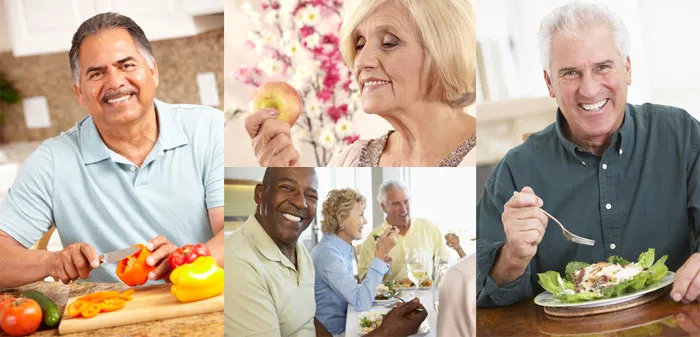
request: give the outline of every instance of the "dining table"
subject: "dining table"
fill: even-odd
[[[688,304],[678,303],[671,299],[667,288],[663,295],[656,299],[647,303],[622,310],[599,314],[577,317],[560,317],[552,316],[545,312],[544,308],[536,304],[532,298],[509,306],[477,309],[477,337],[502,336],[606,336],[662,336],[666,337],[683,336],[700,336],[700,303],[696,302]]]
[[[433,303],[433,292],[431,288],[423,288],[418,291],[418,297],[422,305],[426,308],[428,315],[426,319],[429,325],[429,330],[423,334],[416,334],[411,336],[429,337],[433,337],[437,336],[437,318],[438,314],[435,310]],[[363,335],[360,331],[359,318],[360,312],[350,305],[348,305],[347,311],[345,337],[358,337]],[[415,297],[413,289],[402,289],[402,294],[399,296],[406,301],[408,301]],[[387,307],[387,304],[379,304],[375,302],[370,310],[371,311],[387,311],[391,309]]]
[[[62,335],[69,337],[93,337],[97,336],[104,337],[116,336],[143,337],[168,337],[177,336],[208,337],[224,335],[224,316],[222,311],[212,313],[174,318],[113,327],[79,333]],[[18,297],[22,290],[31,289],[42,292],[53,301],[63,313],[69,298],[80,296],[99,291],[110,290],[124,291],[129,288],[120,283],[72,282],[66,285],[59,282],[52,282],[38,281],[24,286],[13,288],[0,288],[0,295],[6,294]],[[41,328],[30,336],[38,336],[42,337],[59,336],[57,329]],[[9,336],[0,329],[0,337]]]

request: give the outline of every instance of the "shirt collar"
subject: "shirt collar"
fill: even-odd
[[[97,129],[91,116],[88,116],[78,123],[80,132],[80,144],[82,157],[85,164],[91,164],[110,158],[108,149],[104,143]]]
[[[169,150],[181,146],[189,144],[188,140],[184,131],[176,119],[169,105],[155,98],[154,102],[159,123],[159,137],[157,143],[161,146],[163,150]],[[88,116],[78,123],[80,132],[80,139],[81,153],[85,164],[92,164],[110,158],[110,152],[100,135],[98,130],[91,116]]]
[[[189,144],[187,137],[182,127],[175,117],[169,104],[163,102],[159,100],[155,99],[154,102],[159,120],[159,142],[164,150],[169,150],[181,146]]]
[[[281,263],[285,266],[294,270],[298,270],[297,269],[286,256],[284,256],[279,248],[257,220],[254,214],[248,217],[248,219],[244,225],[254,247],[256,249],[268,260]],[[303,254],[300,251],[300,243],[297,243],[296,251],[297,259],[297,264],[301,266]]]
[[[338,235],[334,234],[324,233],[322,240],[322,241],[326,241],[333,246],[337,248],[342,252],[353,254],[353,247],[338,236]]]
[[[560,142],[569,153],[579,160],[583,161],[583,159],[580,155],[580,153],[585,153],[589,152],[583,149],[568,139],[564,134],[563,127],[566,121],[559,107],[557,110],[556,123],[555,123],[557,135]],[[613,136],[611,146],[615,147],[619,150],[625,148],[629,142],[628,138],[630,138],[632,134],[631,130],[633,121],[631,121],[630,112],[631,105],[627,104],[625,110],[625,114],[622,126],[620,128]]]

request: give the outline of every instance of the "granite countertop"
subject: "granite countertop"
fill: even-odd
[[[80,333],[64,335],[62,336],[76,337],[115,336],[126,337],[159,337],[186,336],[201,337],[224,336],[224,317],[223,312],[211,313],[164,320],[154,321],[84,332]],[[27,289],[32,289],[40,291],[53,300],[63,312],[69,298],[104,290],[117,290],[122,291],[129,288],[119,283],[99,283],[77,282],[66,285],[59,282],[47,282],[39,281],[22,287],[7,289],[0,288],[0,294],[9,294],[17,297],[21,291]],[[38,331],[29,336],[59,336],[57,329]],[[0,330],[0,337],[8,336]]]

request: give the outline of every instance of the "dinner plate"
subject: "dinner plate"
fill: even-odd
[[[413,287],[406,288],[404,287],[398,287],[400,288],[395,288],[402,291],[412,291],[416,289]],[[428,290],[432,289],[432,287],[419,287],[418,290]]]
[[[366,317],[367,314],[374,311],[384,312],[388,312],[390,310],[383,310],[379,309],[381,310],[374,310],[366,312],[360,313],[357,318],[358,322],[358,328],[356,332],[359,336],[363,336],[371,332],[363,332],[359,326],[359,322],[361,318]],[[425,319],[421,324],[416,335],[424,335],[430,332],[430,326],[428,322],[428,319]]]
[[[373,302],[373,303],[379,305],[385,305],[397,302],[401,301],[400,300],[394,297],[395,298],[385,299],[380,299],[382,300],[376,299]]]
[[[627,294],[623,296],[595,300],[583,302],[569,303],[564,303],[557,299],[555,299],[551,293],[546,291],[537,295],[534,301],[537,305],[549,307],[573,307],[588,308],[604,306],[631,301],[644,295],[667,286],[673,283],[675,274],[674,272],[669,271],[663,279],[658,283],[647,288],[639,290],[635,292]]]

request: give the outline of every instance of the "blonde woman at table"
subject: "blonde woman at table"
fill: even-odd
[[[361,93],[362,109],[369,114],[377,115],[387,121],[394,129],[380,138],[357,141],[334,156],[328,166],[474,166],[474,148],[476,144],[476,120],[464,111],[475,99],[476,59],[475,20],[471,2],[466,0],[449,0],[435,1],[413,0],[386,1],[378,0],[362,0],[343,24],[340,31],[342,56],[351,69]],[[275,119],[279,113],[272,109],[263,109],[248,115],[245,125],[258,161],[263,166],[299,166],[299,153],[292,144],[289,124]]]
[[[347,306],[351,305],[358,311],[365,311],[371,308],[375,296],[376,288],[382,281],[383,276],[390,270],[387,257],[388,252],[395,246],[398,230],[394,227],[388,228],[378,239],[376,252],[366,276],[359,285],[352,271],[353,251],[352,241],[362,239],[362,228],[367,222],[363,213],[366,206],[366,198],[352,189],[331,190],[323,204],[321,225],[324,235],[319,244],[310,252],[316,273],[315,282],[316,318],[333,336],[343,336],[346,324]]]

